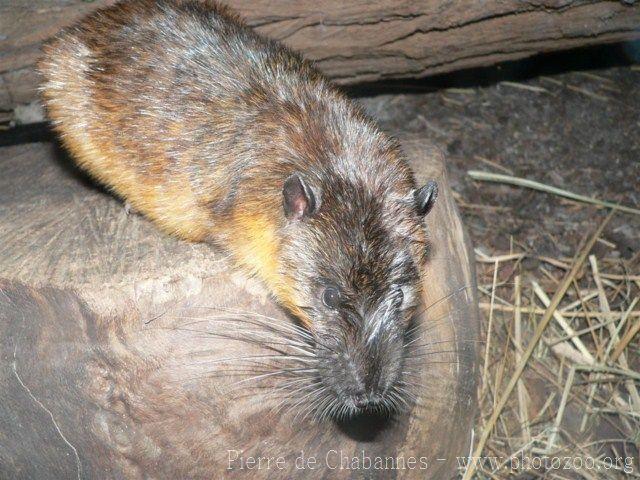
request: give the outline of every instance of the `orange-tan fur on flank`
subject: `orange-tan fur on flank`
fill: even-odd
[[[191,241],[210,241],[229,251],[238,263],[262,279],[278,301],[312,330],[317,339],[328,335],[343,341],[344,357],[333,358],[336,348],[327,349],[327,362],[376,363],[387,382],[396,382],[403,363],[401,333],[419,300],[425,241],[423,219],[438,193],[434,182],[418,188],[396,142],[384,134],[304,59],[282,46],[251,31],[234,13],[209,0],[128,0],[100,10],[61,33],[46,46],[39,69],[44,78],[42,93],[52,124],[79,165],[167,232]],[[353,364],[344,370],[355,376]]]

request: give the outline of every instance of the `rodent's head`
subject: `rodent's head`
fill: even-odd
[[[407,170],[399,180],[375,189],[334,173],[321,177],[294,173],[286,180],[283,190],[283,207],[286,220],[281,256],[282,275],[290,284],[296,306],[313,337],[312,370],[318,386],[316,394],[317,413],[323,416],[344,416],[372,410],[392,412],[402,410],[408,401],[410,379],[403,375],[406,359],[408,338],[412,317],[421,299],[421,269],[425,259],[426,244],[423,218],[433,206],[437,193],[437,183],[431,182],[421,188],[415,188],[411,175]]]

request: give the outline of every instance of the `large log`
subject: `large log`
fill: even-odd
[[[634,1],[586,0],[379,0],[374,2],[327,0],[228,0],[229,4],[236,8],[257,30],[283,42],[300,51],[330,77],[343,85],[389,78],[418,77],[526,57],[541,52],[565,49],[592,44],[623,41],[640,37],[640,4]],[[0,110],[33,100],[38,80],[34,68],[41,43],[81,16],[103,5],[112,4],[113,0],[18,0],[0,5]]]
[[[272,397],[279,383],[243,380],[264,370],[241,373],[241,361],[219,359],[264,353],[255,343],[243,341],[244,325],[255,331],[258,315],[271,317],[274,326],[285,328],[292,322],[264,293],[260,286],[229,266],[224,255],[204,244],[190,244],[162,235],[147,220],[135,214],[127,214],[121,203],[96,187],[75,171],[61,152],[50,145],[38,144],[0,148],[0,477],[16,479],[117,478],[223,478],[232,457],[235,476],[246,478],[364,478],[363,469],[339,468],[341,458],[395,457],[382,469],[371,468],[366,478],[449,478],[457,470],[457,458],[468,454],[476,404],[478,318],[471,251],[455,206],[440,153],[421,140],[407,138],[403,145],[420,179],[437,178],[441,194],[428,220],[431,248],[426,274],[423,311],[417,318],[422,342],[433,344],[433,355],[426,355],[416,385],[419,401],[405,414],[390,420],[370,416],[343,423],[315,421],[295,411],[277,412]],[[241,470],[236,450],[247,456],[283,457],[281,465]],[[237,323],[233,312],[254,312]]]

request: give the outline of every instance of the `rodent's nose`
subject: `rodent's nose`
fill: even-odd
[[[355,406],[360,409],[363,409],[367,407],[369,403],[369,401],[365,393],[362,393],[354,395],[353,400]]]

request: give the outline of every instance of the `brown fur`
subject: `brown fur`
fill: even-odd
[[[47,47],[39,67],[45,79],[42,90],[50,119],[79,164],[166,231],[191,241],[213,241],[230,251],[239,263],[263,280],[278,301],[314,330],[318,338],[329,335],[344,342],[348,362],[367,363],[387,390],[399,377],[403,360],[402,335],[418,298],[425,238],[422,220],[416,210],[416,185],[397,144],[385,135],[318,72],[296,54],[248,29],[232,12],[211,1],[179,0],[128,0],[99,11],[58,35]],[[313,211],[291,221],[283,210],[284,182],[296,174],[303,178],[310,198],[316,198]],[[332,310],[321,304],[322,289],[335,283],[341,290],[341,309]],[[370,352],[367,334],[376,340],[376,355]]]
[[[162,41],[153,46],[129,44],[132,51],[121,52],[123,40],[114,41],[115,33],[133,21],[146,22],[159,13],[155,0],[138,0],[121,3],[102,10],[62,33],[45,47],[45,55],[38,67],[46,79],[42,89],[49,116],[64,142],[82,167],[125,199],[137,210],[147,215],[166,231],[191,241],[214,240],[229,248],[240,263],[259,275],[287,306],[297,310],[288,285],[278,273],[278,230],[281,226],[281,190],[283,180],[297,162],[321,161],[326,149],[339,155],[342,147],[331,126],[325,125],[322,113],[330,117],[331,112],[314,111],[317,107],[330,109],[332,101],[347,112],[346,119],[365,129],[372,128],[356,109],[306,62],[290,52],[247,31],[237,16],[215,2],[202,2],[202,9],[222,18],[233,30],[241,30],[253,41],[269,49],[268,65],[292,70],[299,97],[279,103],[259,114],[262,124],[257,140],[273,139],[269,144],[252,145],[263,159],[252,168],[258,170],[243,186],[243,200],[220,213],[209,207],[223,202],[234,179],[234,159],[218,156],[216,169],[202,168],[199,147],[192,137],[192,129],[210,124],[212,137],[225,130],[230,136],[234,127],[225,114],[225,108],[235,109],[242,102],[249,106],[272,101],[277,89],[266,83],[245,94],[245,99],[230,95],[208,103],[194,91],[185,92],[185,99],[196,105],[188,114],[177,116],[162,124],[145,120],[135,96],[146,94],[141,85],[131,78],[142,74],[148,88],[162,87],[168,94],[163,98],[169,110],[177,102],[166,72],[152,69],[163,61]],[[373,148],[390,142],[374,129],[363,147]],[[393,150],[381,151],[394,169],[407,169]],[[139,91],[118,91],[118,77],[130,81]],[[136,72],[118,56],[134,54],[140,71]],[[177,11],[195,2],[178,0],[172,5]],[[195,168],[198,176],[197,183],[188,176]],[[288,153],[300,153],[299,158],[285,159]],[[152,110],[155,106],[150,104],[141,106]]]

